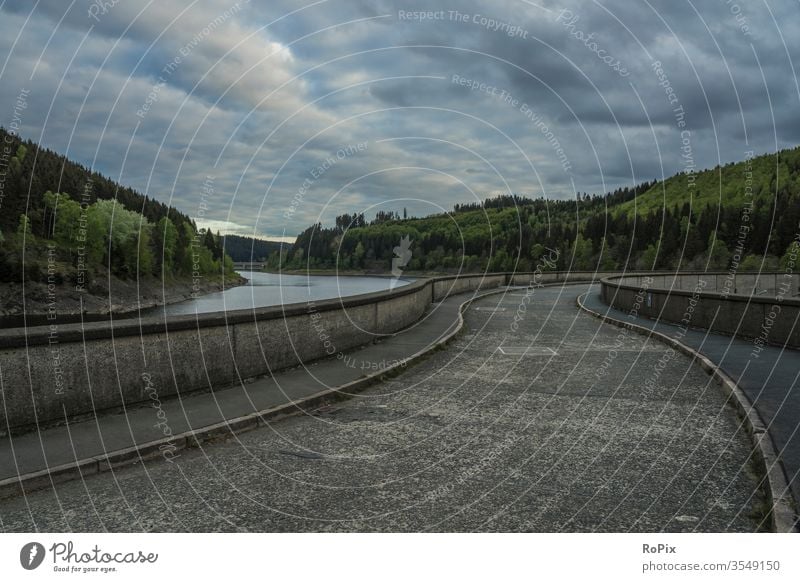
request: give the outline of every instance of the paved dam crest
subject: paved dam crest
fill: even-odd
[[[515,311],[520,298],[499,294],[480,299],[474,306],[506,308],[506,312],[469,309],[465,314],[466,334],[390,381],[313,415],[293,416],[223,442],[183,453],[176,461],[147,463],[0,502],[3,529],[167,531],[754,531],[761,526],[763,499],[750,457],[752,446],[732,407],[706,373],[686,356],[675,357],[656,383],[657,389],[645,402],[638,398],[644,380],[667,347],[648,346],[636,335],[626,339],[603,383],[595,376],[619,331],[575,309],[575,299],[588,285],[539,289],[516,333],[509,330],[509,319],[498,315]],[[509,356],[498,353],[498,345],[550,347],[557,355]]]

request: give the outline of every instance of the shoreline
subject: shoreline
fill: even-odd
[[[0,283],[0,324],[3,328],[65,323],[101,321],[115,317],[122,318],[137,317],[141,311],[173,304],[246,284],[247,279],[238,275],[214,281],[206,280],[199,283],[190,277],[171,281],[165,284],[159,279],[124,280],[115,278],[96,279],[83,291],[78,291],[74,286],[65,283],[48,287],[46,283],[36,282],[18,283]]]
[[[0,284],[0,328],[35,327],[39,326],[107,321],[113,319],[152,318],[165,316],[157,308],[180,303],[247,284],[249,279],[239,273],[257,273],[292,276],[362,277],[381,279],[397,279],[408,284],[433,274],[404,273],[398,277],[385,273],[357,271],[337,272],[333,270],[285,271],[243,271],[237,271],[236,277],[226,277],[225,282],[204,280],[199,283],[190,277],[173,280],[162,289],[162,282],[156,278],[133,281],[112,278],[109,293],[108,277],[102,280],[95,278],[85,291],[78,291],[75,287],[65,283],[48,288],[45,283],[25,283],[25,300],[22,299],[22,285],[15,283]]]

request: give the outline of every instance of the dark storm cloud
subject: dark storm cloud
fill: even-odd
[[[0,74],[1,123],[6,124],[20,89],[31,89],[21,133],[193,214],[197,211],[203,178],[213,174],[216,186],[207,217],[216,229],[263,234],[295,233],[312,222],[371,207],[420,214],[506,190],[536,196],[571,197],[577,191],[599,192],[681,171],[682,131],[687,131],[698,168],[743,158],[747,150],[762,152],[795,145],[800,138],[799,92],[793,69],[800,60],[800,26],[794,2],[585,1],[413,2],[382,0],[259,3],[216,0],[107,3],[102,13],[92,1],[75,2],[71,9],[58,0],[31,3],[13,0],[1,8],[0,46],[7,61]],[[415,19],[414,11],[436,11],[431,19]]]

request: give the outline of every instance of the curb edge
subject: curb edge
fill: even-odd
[[[677,349],[681,353],[691,357],[722,386],[726,393],[733,396],[736,405],[745,420],[746,429],[756,450],[759,452],[771,504],[770,512],[773,529],[778,533],[793,533],[798,531],[798,518],[792,509],[793,503],[792,494],[774,443],[762,419],[748,397],[735,381],[704,355],[679,341],[660,332],[614,318],[595,311],[585,306],[582,300],[589,292],[577,296],[576,303],[579,309],[608,324],[629,329],[640,334],[650,336]]]

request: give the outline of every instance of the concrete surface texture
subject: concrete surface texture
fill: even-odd
[[[797,296],[799,275],[784,273],[726,275],[717,273],[679,274],[645,275],[603,278],[601,285],[601,294],[604,302],[623,311],[630,311],[636,301],[639,315],[692,327],[703,328],[716,332],[749,339],[757,339],[760,343],[800,348],[800,300]]]
[[[332,347],[341,352],[389,335],[417,321],[433,301],[439,301],[450,295],[505,285],[511,273],[450,276],[423,279],[392,290],[303,304],[190,315],[82,323],[45,325],[0,330],[0,374],[3,380],[0,434],[23,431],[101,411],[120,410],[127,406],[148,401],[153,386],[161,399],[200,390],[218,389],[238,384],[244,380],[328,356]],[[592,272],[517,274],[513,278],[536,277],[544,281],[565,279],[592,280],[600,275]]]
[[[222,442],[183,452],[170,461],[154,461],[61,484],[55,488],[0,501],[0,527],[5,531],[596,531],[757,531],[765,524],[765,502],[750,443],[732,406],[709,376],[688,358],[677,355],[660,368],[667,347],[635,335],[619,338],[619,331],[575,309],[575,298],[589,287],[578,285],[495,294],[473,303],[466,315],[466,330],[446,349],[435,352],[418,365],[345,401],[278,421]]]
[[[610,307],[604,303],[596,291],[588,293],[584,300],[585,306],[594,311],[621,321],[626,321],[674,338],[708,358],[733,380],[745,394],[758,412],[772,439],[784,469],[785,475],[795,501],[795,513],[800,509],[800,352],[793,349],[759,344],[754,341],[712,333],[705,330],[686,330],[667,321],[658,321],[640,317],[633,320],[628,312]]]
[[[774,297],[781,294],[788,298],[800,296],[800,275],[789,272],[767,272],[761,273],[739,272],[708,272],[676,273],[672,272],[665,274],[652,273],[647,275],[651,282],[652,288],[691,291],[702,283],[702,291],[748,296],[757,296]],[[619,283],[637,285],[641,284],[643,275],[628,275],[618,279]]]
[[[232,386],[244,379],[286,368],[326,356],[331,342],[340,350],[346,350],[399,330],[417,320],[431,303],[430,283],[420,282],[390,292],[374,293],[364,299],[321,300],[312,306],[271,307],[224,314],[217,313],[169,318],[166,322],[158,318],[89,324],[85,328],[78,324],[56,326],[52,343],[38,341],[52,333],[49,329],[5,330],[1,333],[0,366],[4,380],[3,407],[0,411],[0,427],[18,429],[59,421],[149,400],[148,384],[155,386],[161,398],[197,390]]]
[[[19,477],[65,465],[81,463],[83,475],[101,470],[100,466],[91,468],[84,462],[89,459],[111,458],[110,462],[119,462],[117,451],[145,447],[153,449],[154,456],[159,456],[159,449],[151,447],[152,442],[169,437],[170,450],[184,448],[187,444],[185,434],[212,426],[302,401],[327,390],[336,390],[341,394],[347,394],[351,386],[394,367],[401,371],[408,365],[405,361],[441,342],[458,330],[460,304],[477,295],[452,296],[432,306],[421,319],[401,333],[350,351],[339,351],[335,342],[331,343],[331,357],[303,366],[244,382],[234,387],[204,392],[191,392],[171,399],[159,394],[158,386],[149,378],[145,380],[150,396],[146,404],[128,408],[124,414],[99,414],[92,418],[10,436],[0,440],[0,487],[14,481],[16,486],[0,488],[0,497],[17,494]],[[51,484],[48,479],[38,479],[38,486]],[[80,478],[74,471],[72,475],[60,473],[60,477]],[[36,484],[26,480],[24,489],[29,490]]]

